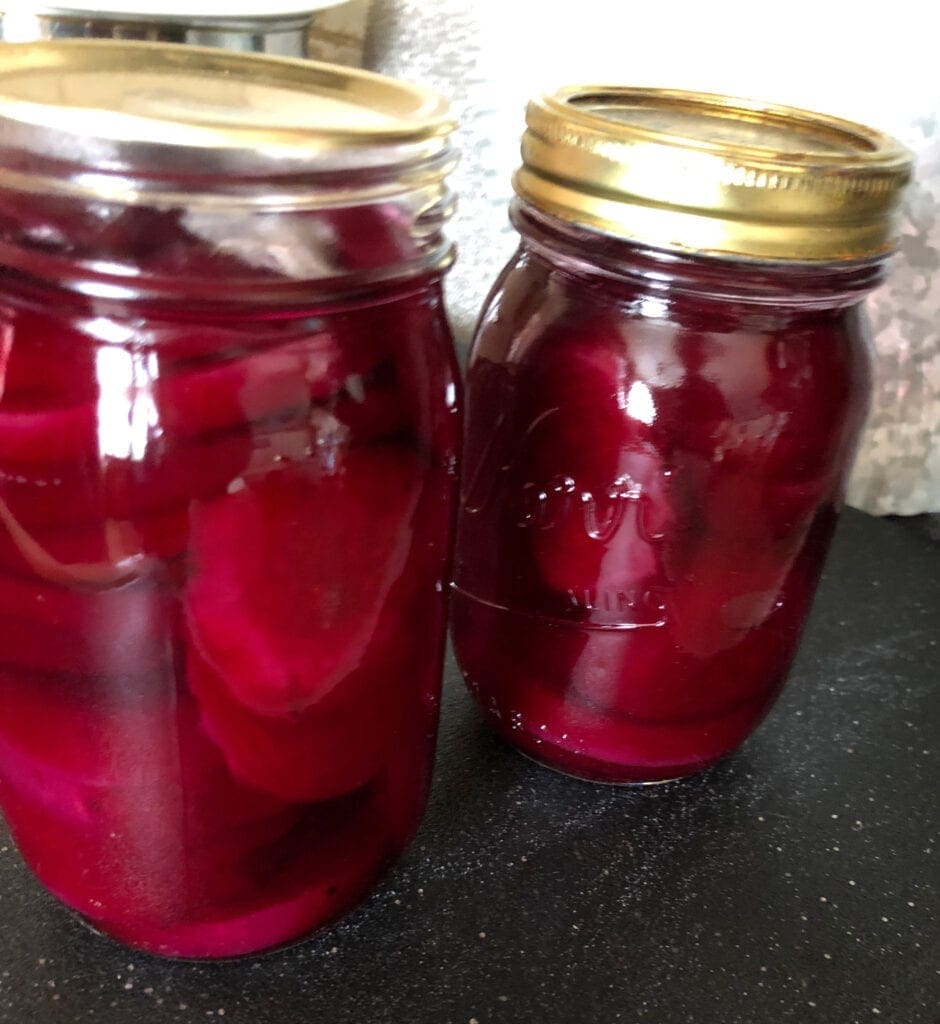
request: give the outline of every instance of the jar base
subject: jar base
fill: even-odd
[[[394,866],[409,843],[410,837],[408,842],[389,852],[363,876],[358,886],[350,891],[346,900],[335,905],[330,912],[308,920],[304,926],[298,926],[292,933],[285,929],[270,942],[239,941],[246,933],[233,933],[231,941],[207,943],[204,938],[192,935],[168,934],[154,939],[153,934],[142,935],[139,925],[134,931],[94,919],[68,901],[63,894],[51,888],[36,874],[36,880],[66,913],[91,933],[129,951],[163,960],[190,963],[222,963],[261,959],[316,941],[364,903]]]
[[[513,746],[514,751],[538,766],[549,770],[557,774],[583,783],[618,788],[637,788],[661,786],[693,776],[707,769],[711,765],[707,765],[688,773],[668,776],[660,779],[642,780],[611,780],[574,772],[540,759],[519,747]]]
[[[113,935],[97,925],[90,918],[57,899],[61,907],[87,931],[99,938],[115,944],[126,951],[152,957],[162,961],[196,964],[214,964],[233,963],[273,957],[286,951],[311,943],[330,930],[344,914],[331,921],[326,921],[300,936],[275,945],[264,947],[258,950],[217,956],[204,956],[180,954],[134,945]]]

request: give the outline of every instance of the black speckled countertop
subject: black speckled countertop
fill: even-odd
[[[940,774],[940,539],[931,520],[878,520],[850,511],[843,518],[825,579],[789,687],[767,721],[736,755],[697,778],[643,790],[594,787],[543,770],[513,752],[487,732],[450,665],[435,788],[422,831],[397,869],[359,912],[305,944],[267,957],[217,964],[172,963],[133,953],[89,932],[32,881],[0,826],[0,1022],[14,1024],[203,1022],[222,1019],[228,1024],[774,1024],[789,1021],[835,1024],[935,1024],[940,1018],[940,914],[938,910],[938,781]]]

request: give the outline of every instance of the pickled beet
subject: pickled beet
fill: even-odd
[[[868,399],[868,355],[858,307],[877,275],[877,265],[815,268],[753,265],[663,254],[564,225],[517,201],[513,216],[524,237],[482,317],[468,368],[464,482],[458,526],[453,632],[456,654],[471,690],[496,729],[534,758],[572,774],[610,782],[653,781],[698,771],[740,745],[767,712],[785,680],[818,580]]]
[[[193,571],[187,594],[187,615],[194,642],[238,702],[261,713],[274,716],[298,714],[327,697],[367,663],[370,643],[385,618],[391,589],[403,571],[411,545],[412,520],[421,484],[421,464],[409,449],[374,447],[354,450],[323,466],[288,467],[247,482],[241,490],[192,507],[190,540]],[[372,551],[360,542],[366,534],[385,557],[384,564],[376,568]],[[385,658],[384,644],[379,644],[378,660]]]
[[[302,907],[315,907],[329,919],[360,892],[394,853],[393,823],[384,821],[385,807],[376,786],[363,786],[345,801],[283,802],[233,781],[214,745],[200,727],[198,706],[184,689],[163,693],[163,701],[124,707],[123,717],[87,715],[78,739],[98,741],[99,774],[85,779],[72,762],[57,769],[42,760],[28,762],[0,741],[0,766],[10,782],[4,793],[4,808],[22,851],[54,893],[116,936],[155,952],[205,956],[232,955],[283,940],[283,931],[309,927]],[[85,742],[72,742],[76,755],[89,756]]]
[[[0,503],[0,521],[6,529],[0,530],[0,570],[15,576],[37,577],[47,582],[96,588],[113,587],[132,580],[163,561],[170,562],[186,551],[189,518],[186,506],[178,506],[165,513],[128,520],[108,519],[89,524],[44,527],[26,526],[18,521],[6,506]]]
[[[353,300],[285,308],[120,304],[48,291],[9,272],[0,299],[0,800],[21,853],[47,887],[101,930],[138,947],[169,955],[230,956],[288,942],[339,915],[358,901],[412,837],[425,804],[435,736],[444,629],[443,580],[447,566],[456,443],[454,358],[436,275],[376,289]],[[116,251],[137,253],[147,238],[129,221],[112,223],[107,238]],[[158,239],[147,258],[172,263],[197,243],[180,235],[175,255]],[[399,228],[374,225],[360,243],[391,246]],[[360,255],[363,266],[376,266],[394,250]],[[171,217],[152,226],[175,238]],[[346,263],[355,263],[355,238],[347,239]]]
[[[32,579],[0,576],[0,615],[5,629],[2,662],[47,671],[117,674],[151,671],[166,666],[169,657],[163,628],[173,609],[172,595],[146,578],[112,587],[86,589]]]
[[[265,715],[234,698],[224,678],[194,650],[187,666],[191,689],[199,701],[204,729],[223,753],[231,775],[255,790],[292,802],[318,801],[356,791],[378,774],[388,757],[388,748],[395,735],[395,701],[380,673],[351,675],[340,684],[338,693],[329,695],[300,713]]]

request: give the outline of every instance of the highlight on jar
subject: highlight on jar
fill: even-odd
[[[869,398],[870,354],[862,302],[883,276],[895,239],[895,215],[910,172],[910,156],[899,143],[869,128],[811,112],[712,95],[614,87],[572,87],[530,103],[511,215],[521,241],[482,313],[470,356],[466,385],[466,422],[451,634],[466,683],[492,727],[527,756],[570,775],[611,783],[654,783],[698,772],[737,748],[764,718],[782,688],[807,617],[839,510]]]
[[[457,367],[442,301],[442,278],[453,257],[443,229],[453,202],[444,180],[454,162],[447,107],[439,97],[403,83],[328,65],[155,44],[80,41],[5,45],[0,54],[0,803],[21,854],[44,885],[96,928],[145,951],[184,957],[230,957],[292,942],[356,905],[410,841],[423,812],[436,739],[459,432]]]

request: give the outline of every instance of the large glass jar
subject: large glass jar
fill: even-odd
[[[863,127],[808,113],[710,96],[627,89],[568,90],[530,106],[512,217],[522,241],[487,302],[472,349],[467,379],[467,419],[455,570],[453,639],[468,686],[495,729],[526,754],[555,769],[602,782],[653,782],[694,773],[736,748],[760,722],[781,689],[804,625],[834,526],[869,395],[869,356],[861,301],[881,278],[899,192],[908,174],[908,154],[891,140]]]
[[[291,941],[354,905],[409,842],[424,808],[436,735],[458,429],[456,368],[440,287],[452,254],[441,228],[452,204],[443,180],[453,161],[445,108],[435,96],[394,81],[305,62],[147,44],[60,42],[4,47],[0,81],[0,801],[21,854],[47,888],[97,928],[146,951],[189,957],[232,956]]]

